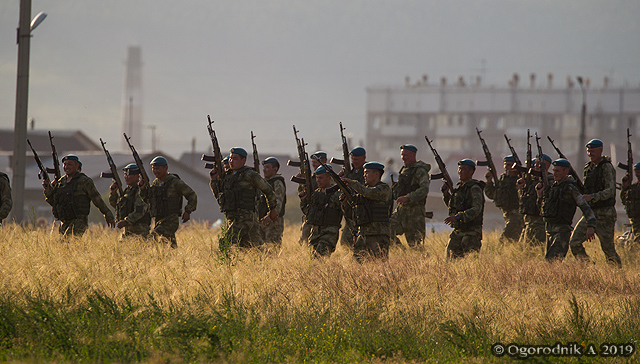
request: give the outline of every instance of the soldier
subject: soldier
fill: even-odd
[[[447,259],[450,260],[463,257],[467,254],[473,252],[480,252],[481,247],[484,204],[484,182],[472,178],[476,168],[476,164],[470,159],[458,160],[458,174],[460,181],[452,193],[448,189],[447,184],[443,184],[442,188],[444,204],[449,208],[449,216],[445,218],[444,223],[453,227],[447,249]]]
[[[633,166],[635,175],[638,180],[637,182],[633,183],[633,175],[630,179],[625,175],[622,179],[622,188],[620,194],[621,200],[625,207],[626,212],[631,224],[635,243],[640,243],[640,161]],[[640,246],[635,245],[634,248],[638,248]]]
[[[609,157],[603,155],[603,141],[596,139],[592,139],[586,145],[589,162],[584,165],[584,181],[585,190],[583,196],[591,208],[598,222],[594,230],[600,241],[601,249],[605,254],[607,261],[621,267],[621,260],[615,249],[614,240],[614,232],[617,215],[615,208],[616,173]],[[570,245],[572,253],[575,257],[584,261],[590,261],[582,243],[586,240],[586,229],[587,225],[584,216],[576,225],[571,236]]]
[[[340,194],[338,188],[331,188],[331,178],[324,166],[321,166],[316,169],[314,174],[318,187],[310,194],[303,190],[300,194],[301,202],[301,209],[306,212],[306,220],[310,230],[309,244],[313,247],[313,252],[316,257],[323,256],[330,256],[335,250],[338,240],[342,217],[343,216],[339,199]]]
[[[225,174],[228,170],[229,172],[229,156],[225,156],[222,160],[224,171],[225,169]]]
[[[362,147],[358,146],[350,151],[350,158],[352,166],[352,171],[346,176],[342,170],[339,174],[340,176],[363,183],[364,183],[364,169],[363,167],[366,161],[366,150]],[[342,245],[351,249],[353,249],[354,240],[357,230],[357,228],[353,219],[353,213],[351,210],[349,205],[345,205],[343,208],[345,224],[342,230],[342,234],[340,240]],[[348,164],[348,161],[344,162]]]
[[[260,234],[259,219],[257,212],[256,205],[258,190],[265,194],[268,207],[268,214],[263,221],[276,221],[278,217],[276,196],[270,184],[266,181],[252,168],[246,166],[247,151],[243,148],[235,147],[230,150],[229,166],[231,170],[220,176],[215,168],[211,170],[210,175],[211,179],[210,184],[211,189],[218,202],[227,222],[227,227],[219,241],[219,247],[221,251],[226,251],[233,243],[242,248],[249,248],[264,243]]]
[[[522,244],[528,244],[532,246],[544,246],[546,239],[545,223],[540,213],[540,209],[537,203],[537,195],[536,188],[537,184],[541,182],[541,177],[530,175],[529,178],[523,177],[518,180],[517,185],[519,197],[519,211],[523,216],[524,227],[521,234],[519,242]],[[543,166],[540,165],[540,159],[536,157],[533,169],[546,176],[549,185],[553,183],[553,175],[548,172],[550,166],[552,161],[548,155],[544,154],[542,159],[543,161]]]
[[[364,165],[364,183],[346,178],[341,179],[355,191],[353,213],[354,221],[357,228],[357,239],[353,248],[354,256],[359,262],[369,257],[388,259],[388,254],[390,242],[390,218],[393,201],[391,187],[380,180],[384,172],[384,165],[377,162],[369,162]]]
[[[12,201],[10,183],[8,175],[2,172],[0,172],[0,224],[1,224],[3,220],[7,217],[10,212],[12,208]]]
[[[302,211],[303,214],[302,219],[301,232],[301,236],[299,242],[300,244],[304,244],[308,243],[309,238],[311,231],[311,226],[307,223],[306,218],[306,212],[304,208]],[[326,164],[327,162],[327,153],[323,151],[318,151],[313,153],[310,159],[311,170],[314,171],[321,166],[317,159],[321,161]],[[313,174],[311,180],[311,185],[313,190],[317,189],[317,184],[316,179]],[[298,193],[302,192],[305,188],[303,183],[298,186]],[[299,172],[296,177],[304,178]]]
[[[488,198],[494,200],[495,205],[502,211],[505,222],[505,227],[499,239],[503,244],[509,240],[517,241],[520,237],[524,224],[522,215],[519,211],[519,198],[516,183],[519,178],[519,172],[512,167],[515,161],[514,156],[510,155],[503,158],[504,173],[500,175],[499,180],[494,185],[493,177],[491,172],[487,172],[485,176],[487,181],[484,191]]]
[[[398,235],[404,234],[409,246],[412,247],[422,244],[425,237],[425,206],[430,184],[429,173],[431,166],[428,164],[417,160],[416,155],[417,151],[417,147],[411,144],[401,145],[401,158],[404,164],[399,173],[397,182],[393,187],[393,193],[396,200],[397,207],[391,218],[391,236],[395,244],[401,245]]]
[[[258,217],[263,217],[262,222],[261,233],[262,239],[266,242],[272,242],[280,245],[282,241],[282,237],[284,228],[284,218],[286,199],[286,186],[284,178],[278,173],[280,166],[279,161],[274,157],[268,157],[262,162],[263,168],[264,178],[272,186],[276,199],[276,210],[278,213],[278,217],[273,223],[268,216],[269,209],[266,196],[261,193],[258,205]]]
[[[81,172],[82,164],[76,155],[68,155],[62,158],[63,168],[65,175],[54,181],[50,185],[45,181],[42,182],[46,202],[50,204],[53,208],[54,217],[62,222],[58,232],[66,236],[73,235],[83,235],[88,227],[88,218],[91,201],[101,211],[109,227],[115,227],[115,223],[113,215],[97,190],[92,179]]]
[[[589,240],[593,239],[596,225],[596,218],[588,204],[580,193],[575,184],[575,179],[569,175],[571,164],[565,159],[558,159],[552,162],[553,168],[554,183],[545,191],[541,182],[536,187],[538,198],[538,203],[541,207],[546,229],[547,245],[545,258],[549,261],[562,261],[567,253],[572,230],[571,224],[576,210],[576,206],[580,208],[583,214],[582,220],[586,225],[586,238]]]
[[[185,223],[190,220],[190,214],[197,209],[197,195],[178,175],[168,172],[168,164],[167,159],[161,156],[157,156],[150,162],[154,176],[156,177],[150,186],[141,179],[139,193],[144,202],[149,204],[151,218],[154,217],[155,225],[151,232],[151,236],[158,240],[167,239],[171,248],[177,248],[177,242],[175,234],[179,227],[181,213],[182,215],[182,222]],[[182,214],[182,207],[183,197],[187,199],[187,203]]]
[[[123,168],[126,186],[121,197],[115,181],[110,188],[109,203],[115,208],[117,221],[116,227],[120,229],[125,228],[120,240],[124,240],[127,236],[134,236],[144,238],[148,236],[150,229],[150,225],[151,219],[149,211],[149,205],[143,201],[139,194],[139,185],[140,169],[136,164],[132,163]]]

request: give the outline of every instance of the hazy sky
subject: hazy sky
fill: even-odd
[[[142,47],[144,101],[143,124],[157,126],[160,149],[174,153],[190,149],[191,139],[196,136],[198,151],[209,147],[205,115],[212,115],[223,149],[238,145],[250,148],[250,130],[255,131],[260,152],[296,152],[291,127],[294,123],[314,150],[316,142],[329,151],[339,142],[338,124],[341,120],[358,141],[364,137],[366,86],[403,84],[405,75],[415,80],[426,73],[434,84],[442,75],[453,81],[459,74],[467,78],[480,75],[482,60],[486,61],[483,83],[504,86],[515,71],[525,80],[534,71],[542,81],[548,72],[555,73],[557,86],[568,76],[591,77],[593,85],[601,85],[604,76],[609,76],[615,85],[640,84],[640,1],[551,0],[437,1],[262,0],[258,1],[226,0],[111,0],[107,1],[61,0],[53,1],[33,0],[32,16],[43,10],[49,17],[34,31],[31,46],[31,64],[29,116],[36,118],[36,129],[82,129],[96,141],[101,137],[115,147],[121,144],[121,106],[127,46],[137,45]],[[0,128],[13,128],[14,122],[19,0],[0,1]],[[150,149],[151,132],[145,129],[141,149]]]

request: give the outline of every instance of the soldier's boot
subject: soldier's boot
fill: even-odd
[[[572,245],[570,247],[572,253],[576,259],[584,263],[590,263],[591,261],[582,243],[578,244]]]

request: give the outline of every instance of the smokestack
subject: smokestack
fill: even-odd
[[[478,88],[481,84],[481,80],[482,80],[480,76],[477,76],[476,79],[476,86],[478,86]]]
[[[461,87],[465,87],[466,86],[463,76],[458,76],[457,82],[457,86]]]
[[[441,77],[440,82],[441,87],[442,87],[446,86],[447,82],[447,81],[446,77]]]
[[[410,87],[410,78],[411,77],[407,76],[405,78],[405,87]]]
[[[535,88],[535,81],[536,77],[535,73],[531,73],[530,76],[530,85],[531,89]]]
[[[423,74],[422,79],[423,84],[426,85],[427,85],[428,77],[428,75],[427,74]]]
[[[547,86],[550,90],[552,87],[553,75],[552,73],[548,73],[547,78],[548,82]]]
[[[603,88],[606,88],[604,89],[608,88],[609,84],[609,78],[605,76],[604,79]]]
[[[572,89],[574,87],[574,83],[571,77],[569,76],[567,76],[567,88]]]
[[[142,71],[141,48],[137,46],[129,46],[127,52],[125,83],[122,101],[122,131],[128,135],[131,139],[131,143],[139,149],[141,144],[142,114]],[[127,150],[128,146],[123,138],[121,138],[121,146],[122,150]]]

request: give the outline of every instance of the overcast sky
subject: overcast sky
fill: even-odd
[[[209,147],[205,116],[211,113],[223,148],[234,146],[250,147],[250,130],[255,131],[260,152],[296,152],[291,127],[294,123],[314,150],[316,142],[329,151],[340,142],[338,124],[341,120],[357,141],[364,138],[366,87],[374,85],[402,85],[406,75],[414,80],[426,73],[434,84],[442,75],[451,80],[462,74],[466,79],[481,75],[482,61],[486,61],[483,83],[504,86],[514,72],[526,80],[533,71],[541,81],[551,71],[560,85],[568,75],[590,77],[593,85],[601,85],[604,76],[610,77],[615,85],[640,84],[640,1],[550,0],[437,1],[263,0],[248,1],[236,0],[111,0],[107,1],[61,0],[53,1],[33,0],[32,16],[43,10],[49,17],[32,33],[31,60],[29,115],[36,119],[36,129],[83,129],[94,141],[101,137],[119,147],[121,135],[121,104],[127,47],[134,44],[142,48],[143,70],[143,124],[157,126],[160,149],[176,154],[189,149],[194,136],[198,151]],[[14,126],[19,0],[1,0],[0,11],[0,128],[9,129]],[[145,129],[141,149],[150,149],[151,132]]]

